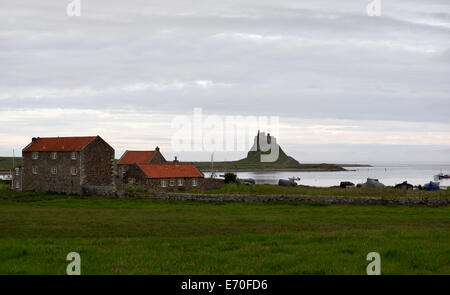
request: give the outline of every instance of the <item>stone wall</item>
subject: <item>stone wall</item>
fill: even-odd
[[[137,164],[132,164],[134,165],[126,165],[127,169],[122,178],[123,180],[123,185],[125,186],[128,184],[130,184],[144,188],[147,185],[146,180],[147,178],[144,172],[139,168]],[[121,165],[119,166],[123,166],[125,165]]]
[[[225,184],[223,179],[207,178],[202,178],[200,182],[199,189],[202,190],[206,190],[218,188],[224,185]]]
[[[259,196],[241,195],[225,195],[203,194],[170,193],[158,192],[154,194],[155,198],[166,200],[195,201],[216,202],[257,202],[280,201],[297,201],[310,203],[314,203],[356,205],[407,205],[412,206],[416,205],[429,206],[450,206],[450,198],[403,198],[387,199],[372,197],[351,197],[329,196],[294,196],[272,195]]]
[[[168,191],[191,190],[204,190],[216,188],[224,185],[224,181],[219,179],[201,178],[197,178],[197,186],[193,186],[193,178],[183,178],[183,185],[179,186],[178,183],[178,178],[174,178],[174,184],[172,187],[170,184],[170,178],[166,178],[166,187],[162,187],[162,179],[148,179],[144,172],[136,165],[131,165],[127,171],[124,175],[123,180],[124,182],[123,187],[125,188],[127,184],[131,184],[135,186],[153,191]]]
[[[56,153],[56,159],[51,158],[52,151],[39,151],[37,160],[32,158],[33,152],[23,152],[22,159],[22,182],[23,180],[22,190],[49,191],[62,192],[70,194],[81,194],[80,179],[80,153],[76,152],[77,156],[75,160],[71,158],[72,153],[71,151],[59,152]],[[77,168],[77,172],[76,175],[72,175],[71,168]],[[57,171],[56,174],[52,174],[51,169],[56,167]],[[33,167],[37,167],[37,173],[33,173]]]
[[[81,193],[84,195],[109,196],[115,196],[117,192],[116,186],[114,185],[83,185],[81,188]]]
[[[163,156],[159,150],[155,150],[155,152],[152,158],[149,163],[150,164],[163,164],[167,162],[165,158]]]
[[[80,183],[82,187],[82,194],[91,194],[91,192],[100,192],[95,194],[108,195],[115,192],[115,184],[114,157],[114,149],[102,139],[97,137],[82,149],[81,154],[81,176]]]

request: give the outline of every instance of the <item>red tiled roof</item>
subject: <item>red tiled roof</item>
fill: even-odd
[[[129,151],[127,150],[122,156],[118,162],[117,164],[122,165],[129,165],[137,163],[138,164],[148,164],[149,162],[152,158],[155,152],[156,151]]]
[[[91,142],[97,136],[90,136],[88,137],[58,137],[38,138],[25,149],[24,150],[25,152],[32,151],[79,151],[85,146]]]
[[[203,174],[192,164],[186,164],[178,163],[180,164],[175,164],[169,163],[171,164],[137,164],[147,176],[149,178],[178,178],[189,177],[194,178],[199,177],[203,178]]]

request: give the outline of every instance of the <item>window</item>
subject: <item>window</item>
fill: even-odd
[[[21,175],[20,174],[20,168],[15,168],[16,177],[17,176]]]
[[[54,167],[52,168],[51,169],[51,174],[56,175],[57,173],[57,169],[58,168]]]
[[[72,160],[76,160],[77,159],[77,155],[76,152],[72,152],[71,154],[71,158]]]
[[[20,187],[20,183],[17,181],[15,184],[16,189],[19,189]]]
[[[57,153],[56,152],[52,152],[50,156],[51,156],[51,159],[55,160],[57,157]]]
[[[166,179],[162,179],[161,182],[161,186],[163,187],[167,187],[167,183]]]
[[[180,178],[178,180],[178,186],[182,186],[183,184],[183,180],[184,179]]]
[[[194,178],[192,180],[192,186],[197,186],[197,180],[198,179]]]
[[[71,170],[71,174],[73,175],[77,175],[77,168],[76,167],[72,167]]]
[[[34,174],[38,174],[38,167],[36,166],[32,166],[32,173]]]
[[[170,186],[174,186],[175,184],[175,180],[174,179],[170,179]]]
[[[32,159],[38,159],[38,154],[39,156],[38,152],[33,152],[32,155]]]

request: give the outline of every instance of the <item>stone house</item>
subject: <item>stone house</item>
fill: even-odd
[[[181,163],[174,161],[173,163],[155,164],[135,164],[129,167],[125,173],[123,178],[126,183],[130,185],[134,185],[143,188],[154,191],[194,190],[201,190],[208,189],[220,186],[223,184],[223,180],[204,178],[203,173],[198,170],[193,164]]]
[[[13,188],[20,190],[51,191],[72,194],[92,194],[105,195],[114,194],[116,190],[114,176],[114,149],[99,136],[92,136],[88,137],[63,137],[33,138],[31,143],[22,150],[22,162],[21,166],[16,167],[13,176]]]
[[[122,156],[117,163],[118,173],[119,177],[123,177],[124,173],[132,166],[135,164],[162,164],[167,162],[163,155],[162,155],[158,146],[154,150],[142,151],[134,151],[126,150]]]

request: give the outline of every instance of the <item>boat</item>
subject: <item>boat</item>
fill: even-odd
[[[450,175],[448,174],[444,175],[441,171],[441,173],[434,176],[434,179],[437,180],[446,179],[450,179]]]
[[[297,186],[297,183],[295,181],[288,179],[290,180],[283,179],[279,179],[278,184],[280,186]]]
[[[295,181],[293,182],[298,181],[302,180],[298,177],[291,177],[287,178],[291,181]]]
[[[279,179],[278,184],[280,186],[296,186],[298,185],[296,181],[298,181],[301,179],[298,177],[289,177],[288,180],[283,179]]]
[[[423,187],[425,190],[432,191],[439,190],[440,188],[440,183],[438,182],[434,182],[430,181],[430,182],[424,185]]]

